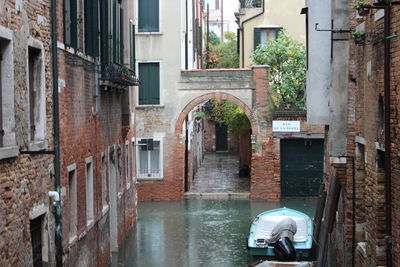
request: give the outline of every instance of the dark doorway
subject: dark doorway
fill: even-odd
[[[318,196],[318,191],[323,178],[323,139],[281,139],[280,152],[281,150],[281,193],[282,197],[301,197]]]
[[[32,246],[33,266],[36,267],[41,267],[43,266],[42,255],[42,246],[43,242],[42,237],[42,222],[43,216],[41,216],[37,218],[30,221],[30,225],[31,241]]]
[[[228,138],[227,126],[223,124],[219,124],[217,123],[215,127],[216,131],[216,151],[227,151],[228,149],[228,143],[227,136]]]

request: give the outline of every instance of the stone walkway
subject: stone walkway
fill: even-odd
[[[195,176],[193,185],[189,192],[186,193],[186,196],[217,197],[237,197],[248,198],[250,187],[250,178],[239,177],[239,158],[237,154],[227,153],[213,153],[205,153],[202,165],[198,170]]]

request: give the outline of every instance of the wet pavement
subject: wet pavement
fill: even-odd
[[[246,177],[239,177],[239,154],[219,152],[215,153],[209,152],[204,154],[204,159],[194,178],[194,183],[191,189],[189,190],[188,195],[193,194],[216,193],[216,194],[243,193],[248,193],[250,190],[250,179]]]
[[[274,203],[241,199],[188,199],[180,201],[145,202],[138,202],[138,219],[135,230],[128,234],[126,241],[117,254],[113,254],[113,262],[112,267],[122,266],[131,267],[212,267],[243,267],[253,262],[246,247],[246,237],[248,233],[251,220],[258,214],[266,210],[287,206],[286,207],[299,210],[313,217],[315,212],[316,199],[300,199],[284,200],[279,203]]]

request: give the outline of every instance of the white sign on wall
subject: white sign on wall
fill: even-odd
[[[300,121],[273,121],[273,132],[300,132]]]

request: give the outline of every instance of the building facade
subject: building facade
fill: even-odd
[[[252,64],[251,54],[259,44],[264,45],[269,38],[276,38],[279,30],[283,28],[287,30],[289,36],[301,43],[305,44],[305,35],[304,19],[299,12],[304,5],[304,1],[298,0],[284,0],[279,2],[266,0],[244,0],[240,2],[240,8],[236,15],[239,26],[238,46],[240,57],[240,67],[250,67]]]
[[[327,208],[324,221],[331,221],[320,233],[321,252],[318,256],[318,266],[400,266],[398,239],[399,235],[396,228],[399,218],[398,204],[399,196],[397,188],[399,180],[397,138],[399,68],[396,63],[399,53],[399,39],[395,33],[399,27],[399,6],[391,4],[387,1],[371,2],[367,5],[365,13],[359,13],[354,2],[337,0],[320,3],[308,2],[309,39],[310,49],[308,81],[312,81],[307,86],[309,123],[326,124],[325,165],[327,200]],[[317,115],[318,106],[325,103],[327,108]],[[310,32],[317,29],[329,29],[328,36],[323,32]],[[321,60],[323,54],[327,55],[332,60]],[[319,51],[314,50],[315,46],[320,47]]]
[[[3,1],[0,6],[0,266],[38,266],[44,264],[51,266],[55,264],[55,222],[53,200],[49,195],[49,191],[54,193],[53,136],[53,103],[51,56],[50,17],[50,1],[30,2],[16,1]]]
[[[127,233],[134,227],[136,216],[135,160],[134,118],[134,85],[137,85],[134,62],[134,3],[130,1],[86,1],[67,0],[58,2],[57,9],[58,19],[58,76],[60,111],[61,182],[62,220],[63,229],[62,233],[63,261],[64,266],[108,266],[111,261],[111,252],[116,251]]]

